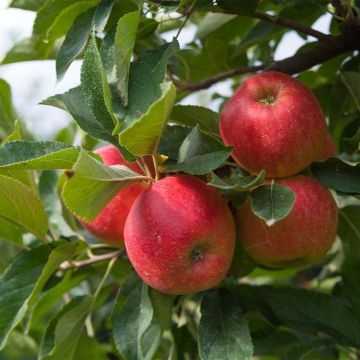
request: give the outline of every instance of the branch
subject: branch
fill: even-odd
[[[344,53],[356,50],[360,50],[360,28],[350,27],[342,36],[334,37],[332,42],[314,42],[313,47],[309,50],[304,52],[300,52],[290,57],[283,60],[270,62],[262,65],[249,67],[242,67],[228,71],[223,72],[203,80],[198,83],[189,83],[176,81],[175,83],[179,89],[190,92],[206,89],[219,82],[240,74],[251,73],[263,70],[266,71],[277,71],[292,75],[311,68],[316,65],[324,62]]]
[[[111,259],[118,258],[123,255],[126,252],[122,249],[114,252],[101,255],[94,256],[94,257],[81,261],[69,262],[67,261],[61,264],[60,267],[61,270],[66,270],[70,269],[79,268],[91,265],[95,263]]]
[[[333,42],[334,40],[333,36],[325,34],[312,28],[303,25],[295,21],[277,16],[273,16],[266,14],[258,12],[253,12],[251,17],[257,18],[263,21],[269,22],[277,25],[286,27],[302,33],[313,37],[321,41],[328,42]]]

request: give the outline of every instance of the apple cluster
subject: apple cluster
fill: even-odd
[[[336,204],[330,192],[315,179],[300,173],[314,161],[320,161],[335,155],[335,147],[329,135],[323,113],[313,94],[300,82],[285,74],[270,72],[252,76],[244,82],[226,104],[220,117],[220,133],[224,144],[233,146],[232,157],[243,169],[256,176],[262,170],[266,171],[267,182],[275,183],[289,187],[296,194],[296,200],[288,216],[270,226],[254,214],[249,200],[235,210],[235,217],[218,191],[195,176],[180,174],[165,177],[150,185],[142,183],[128,185],[117,194],[94,220],[87,222],[79,220],[92,234],[116,247],[125,247],[130,261],[138,274],[149,285],[165,293],[183,294],[201,291],[216,286],[229,271],[234,255],[236,240],[257,263],[270,267],[300,266],[318,261],[332,245],[336,234],[338,217]],[[95,150],[101,157],[105,165],[125,165],[139,174],[143,174],[142,169],[135,163],[126,162],[117,148],[111,145]],[[148,168],[154,173],[153,162],[147,162]]]

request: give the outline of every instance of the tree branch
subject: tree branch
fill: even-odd
[[[324,62],[342,54],[356,50],[360,50],[360,28],[353,26],[346,30],[342,36],[334,37],[332,42],[325,42],[319,41],[313,43],[313,47],[309,50],[304,52],[300,52],[290,57],[283,60],[270,62],[262,65],[249,67],[242,67],[220,73],[196,83],[189,83],[176,81],[175,84],[179,89],[190,92],[206,89],[219,82],[240,74],[251,73],[263,70],[266,71],[278,71],[292,75],[311,68],[316,65]]]
[[[117,251],[101,255],[97,255],[91,258],[81,261],[69,262],[67,261],[61,264],[60,267],[61,270],[66,270],[70,269],[79,268],[91,265],[95,263],[120,257],[121,256],[126,252],[122,249]]]
[[[303,25],[295,21],[277,16],[273,16],[259,12],[255,12],[250,16],[259,19],[263,21],[268,22],[294,30],[313,37],[321,41],[328,42],[333,42],[333,36],[325,34],[312,28]]]

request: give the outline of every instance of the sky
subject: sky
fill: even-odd
[[[0,66],[0,77],[8,82],[11,86],[13,94],[13,100],[21,119],[25,122],[28,129],[40,139],[49,139],[55,135],[57,131],[64,127],[71,119],[64,111],[49,106],[37,105],[40,101],[52,95],[64,92],[80,83],[80,71],[81,61],[76,61],[71,65],[64,78],[60,83],[56,83],[55,61],[33,61]],[[6,8],[8,0],[0,0],[0,60],[13,45],[13,44],[31,35],[32,27],[35,16],[35,12]],[[225,82],[212,87],[210,91],[203,91],[187,97],[183,102],[187,104],[199,104],[217,110],[218,103],[214,100],[210,101],[211,93],[218,92],[225,95],[229,95],[229,83]],[[275,54],[275,60],[279,60],[293,55],[305,41],[294,32],[289,32],[284,37]],[[183,46],[191,41],[194,33],[191,28],[182,30],[179,39],[180,45]],[[313,27],[320,31],[327,32],[330,17],[325,15],[316,22]],[[166,40],[171,40],[174,34],[170,32],[166,36]]]

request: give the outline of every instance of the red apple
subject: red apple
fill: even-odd
[[[136,199],[147,187],[147,185],[140,183],[135,184],[131,184],[121,189],[94,220],[90,221],[85,221],[78,219],[88,231],[101,240],[116,247],[124,247],[124,228],[126,219],[133,204]],[[105,165],[109,166],[114,165],[125,165],[132,170],[140,174],[144,173],[136,162],[130,163],[125,160],[119,150],[114,145],[109,145],[93,151],[100,155]]]
[[[325,161],[330,158],[332,157],[336,157],[336,146],[333,140],[329,134],[328,134],[326,143],[324,148],[321,154],[318,158],[315,159],[315,161]]]
[[[185,294],[205,290],[214,286],[221,281],[229,269],[233,255],[235,243],[235,225],[231,212],[217,190],[208,186],[202,181],[195,177],[187,175],[177,175],[164,178],[151,186],[141,194],[135,202],[129,214],[125,227],[125,244],[128,256],[137,273],[149,285],[163,292],[173,294]]]
[[[295,203],[288,216],[269,227],[266,223],[252,212],[249,200],[236,210],[236,223],[240,242],[250,256],[258,263],[271,267],[295,267],[313,263],[321,259],[331,246],[337,233],[338,215],[337,206],[330,192],[315,179],[305,176],[297,176],[276,181],[276,183],[287,186],[293,190],[296,196]]]
[[[244,82],[226,104],[221,114],[220,125],[220,133],[225,144],[234,146],[232,157],[245,169],[253,174],[258,174],[263,168],[268,178],[288,177],[298,173],[304,169],[315,159],[320,155],[325,145],[327,133],[327,128],[323,113],[315,97],[310,90],[297,80],[285,74],[274,72],[268,72],[251,77]]]

